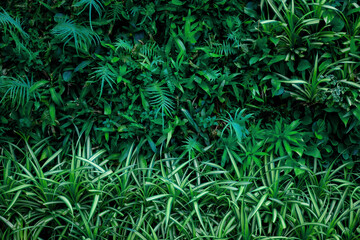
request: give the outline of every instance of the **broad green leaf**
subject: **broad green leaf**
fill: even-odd
[[[29,93],[33,93],[35,91],[39,88],[40,88],[49,82],[45,80],[40,80],[42,81],[38,81],[30,87],[29,92]]]
[[[172,0],[171,3],[178,6],[181,6],[185,3],[179,0]]]
[[[64,81],[67,82],[69,82],[72,78],[72,71],[65,71],[62,76]]]
[[[50,88],[49,91],[50,91],[51,97],[55,104],[60,106],[61,104],[62,106],[62,99],[59,93],[56,92],[54,88]]]
[[[257,56],[253,56],[255,57],[251,57],[249,61],[249,64],[252,65],[258,61],[259,59],[259,57]]]
[[[306,155],[311,156],[315,158],[321,158],[321,154],[317,147],[315,146],[309,146],[305,152]]]
[[[298,71],[304,71],[310,68],[312,67],[310,66],[312,66],[308,60],[304,59],[302,59],[299,64],[297,68]]]

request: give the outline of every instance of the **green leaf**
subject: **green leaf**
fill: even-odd
[[[53,124],[55,124],[56,116],[56,111],[55,106],[52,102],[49,106],[49,112],[52,123]]]
[[[121,59],[118,57],[113,57],[111,60],[112,63],[115,63],[119,61]]]
[[[302,169],[298,167],[295,167],[294,170],[296,176],[298,176],[306,172],[305,171],[305,170]]]
[[[181,6],[185,3],[179,0],[172,0],[171,3],[178,6]]]
[[[263,205],[263,204],[267,198],[268,196],[268,194],[264,194],[259,201],[255,207],[250,213],[248,219],[250,220],[259,210]]]
[[[51,95],[51,97],[53,101],[55,104],[60,106],[61,104],[62,106],[62,102],[63,102],[61,97],[60,94],[57,93],[54,88],[50,88],[49,90]]]
[[[49,82],[45,80],[40,80],[42,81],[38,81],[30,87],[29,92],[29,93],[33,93],[35,91],[39,88],[43,86]]]
[[[104,105],[104,114],[106,115],[110,115],[112,111],[111,106],[109,103],[105,102]]]
[[[315,146],[309,146],[305,152],[306,155],[311,156],[315,158],[321,158],[321,154],[317,147]]]
[[[304,71],[310,68],[311,68],[312,64],[311,66],[311,63],[307,60],[302,59],[299,64],[297,68],[298,71]]]
[[[86,61],[82,61],[74,70],[74,73],[82,70],[87,66],[93,62],[90,60],[84,60]]]
[[[72,71],[66,71],[62,74],[64,75],[62,76],[64,81],[67,82],[69,82],[71,80],[72,76]]]
[[[350,49],[351,53],[356,54],[357,52],[357,47],[355,42],[355,38],[353,36],[350,41]]]
[[[9,122],[4,116],[0,116],[0,122],[3,124],[7,124]]]
[[[150,136],[147,135],[146,138],[148,140],[149,146],[150,146],[152,151],[155,153],[157,152],[156,145],[150,137]]]
[[[353,113],[356,118],[360,121],[360,105],[358,105],[356,109],[354,109]]]
[[[26,188],[33,186],[32,184],[23,184],[21,185],[20,185],[9,190],[5,192],[5,194],[9,193],[14,192],[25,189]]]
[[[88,221],[90,222],[93,215],[95,211],[99,201],[100,195],[98,194],[96,194],[94,198],[94,200],[89,214]]]
[[[55,37],[64,42],[65,47],[69,41],[74,40],[75,48],[77,52],[80,49],[87,50],[92,43],[100,42],[100,39],[96,32],[90,29],[77,24],[74,20],[69,19],[66,17],[58,17],[57,20],[58,24],[50,31]]]
[[[167,228],[169,221],[171,213],[172,205],[173,205],[174,197],[170,197],[167,202],[166,210],[165,219],[165,229]]]
[[[71,204],[69,200],[64,196],[60,196],[62,195],[58,196],[65,204],[70,210],[72,215],[73,215],[73,209]]]
[[[257,62],[260,58],[257,56],[255,56],[251,58],[249,62],[250,65],[252,65]]]
[[[180,51],[180,54],[185,54],[186,52],[186,48],[183,42],[178,38],[174,38],[175,41]]]
[[[5,212],[6,214],[12,207],[12,205],[13,207],[16,201],[19,197],[21,193],[21,191],[18,191],[15,195],[13,199],[9,205]]]
[[[210,91],[210,89],[207,83],[203,81],[198,85],[210,96],[211,96]]]

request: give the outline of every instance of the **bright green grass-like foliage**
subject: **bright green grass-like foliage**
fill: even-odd
[[[357,183],[360,176],[358,171],[352,171],[351,167],[359,167],[359,162],[345,164],[338,167],[331,165],[325,170],[315,158],[313,165],[300,167],[304,174],[297,177],[287,174],[292,168],[284,165],[285,158],[264,157],[263,165],[259,167],[253,162],[246,173],[231,172],[216,164],[213,159],[205,159],[199,153],[184,159],[173,157],[169,154],[155,155],[147,159],[142,154],[141,144],[131,144],[125,151],[122,160],[118,162],[108,161],[106,151],[92,148],[88,137],[84,143],[67,150],[60,149],[50,156],[41,160],[40,150],[47,147],[45,139],[34,146],[27,145],[23,150],[11,144],[1,149],[0,156],[1,165],[0,212],[0,234],[3,239],[187,239],[209,238],[214,239],[339,239],[351,240],[360,238],[360,189]]]

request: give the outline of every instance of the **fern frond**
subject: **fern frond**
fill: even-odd
[[[4,76],[0,77],[0,92],[3,97],[1,98],[0,103],[4,104],[8,102],[10,102],[11,106],[12,107],[17,109],[19,106],[24,106],[30,99],[30,89],[32,85],[32,81],[30,81],[26,76],[26,80],[20,77],[18,78],[19,79],[11,77]]]
[[[101,81],[101,86],[99,99],[101,98],[103,91],[103,89],[106,82],[113,90],[112,83],[115,83],[115,80],[117,76],[116,70],[111,66],[112,65],[107,64],[94,68],[95,71],[90,75],[93,75],[93,78],[95,78]]]
[[[128,52],[130,53],[132,51],[133,47],[133,45],[128,41],[124,40],[120,38],[118,38],[115,44],[116,48],[116,51],[118,51],[118,49],[123,49]]]
[[[170,67],[169,69],[168,67],[164,69],[163,74],[164,72],[164,77],[168,87],[172,95],[173,93],[174,95],[175,89],[175,82],[177,82],[177,80],[172,71]]]
[[[80,0],[80,1],[73,5],[73,6],[78,7],[83,7],[79,14],[80,14],[87,8],[89,8],[89,19],[91,30],[92,28],[91,20],[92,14],[92,9],[94,8],[97,12],[100,17],[101,17],[102,13],[102,11],[104,8],[102,5],[102,1],[98,0]]]
[[[147,91],[150,95],[150,104],[154,106],[156,109],[156,116],[161,110],[162,118],[163,118],[165,113],[166,114],[171,116],[172,114],[171,113],[174,109],[174,101],[172,96],[170,92],[164,87],[160,83],[156,83],[151,86],[147,88]]]
[[[140,52],[142,54],[146,56],[150,59],[157,55],[157,54],[160,49],[159,45],[155,43],[147,43],[141,47]]]
[[[129,17],[127,12],[125,8],[124,10],[124,4],[120,2],[115,2],[117,3],[113,3],[109,6],[111,7],[109,11],[109,13],[110,17],[114,20],[119,20],[122,15],[125,19],[129,20]]]
[[[186,152],[190,154],[195,150],[197,150],[199,152],[203,152],[202,148],[204,147],[199,143],[195,137],[187,137],[185,141],[183,141],[184,145],[182,146],[185,150]]]
[[[24,37],[28,38],[28,34],[23,30],[19,21],[19,19],[14,19],[3,9],[1,10],[4,12],[0,12],[0,25],[2,25],[4,27],[14,28],[19,31],[22,35]]]
[[[220,74],[220,70],[217,70],[209,68],[199,72],[199,74],[205,77],[208,81],[212,82],[219,78]]]
[[[234,48],[229,42],[225,41],[221,44],[222,43],[213,43],[211,48],[215,54],[221,55],[228,56],[237,52],[235,50]]]
[[[140,6],[133,6],[130,10],[132,15],[134,16],[142,11],[144,8]]]
[[[62,41],[65,41],[64,46],[69,42],[69,41],[74,40],[74,42],[76,50],[83,48],[87,49],[92,42],[96,43],[100,41],[100,39],[98,35],[90,29],[83,26],[79,25],[73,20],[72,20],[65,17],[61,18],[57,18],[58,23],[50,32]]]

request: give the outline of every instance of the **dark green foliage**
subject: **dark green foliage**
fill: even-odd
[[[360,117],[358,61],[359,57],[357,3],[344,4],[334,1],[316,4],[308,4],[303,1],[263,1],[259,4],[255,2],[219,1],[212,3],[205,1],[162,1],[150,2],[82,0],[81,1],[52,3],[40,1],[40,5],[27,2],[12,9],[5,3],[0,16],[0,22],[3,33],[1,48],[4,55],[0,63],[2,76],[0,86],[2,107],[16,116],[22,111],[26,102],[33,101],[31,133],[43,137],[54,136],[54,145],[62,146],[83,127],[84,122],[92,122],[84,131],[93,136],[93,140],[111,152],[117,152],[108,143],[110,139],[139,140],[148,135],[159,148],[165,141],[180,144],[190,136],[196,135],[203,145],[222,146],[222,138],[235,137],[239,141],[250,134],[251,124],[261,121],[260,128],[264,129],[275,124],[274,120],[292,122],[296,120],[303,131],[303,145],[295,147],[299,155],[309,147],[318,149],[324,162],[344,153],[339,144],[345,137],[349,148],[356,148]],[[237,109],[245,109],[253,116],[248,125],[236,123]],[[313,130],[312,122],[325,121],[322,128],[326,133],[326,139],[319,139],[319,135],[310,134]],[[288,144],[275,148],[275,153],[280,155],[293,152]],[[357,151],[350,151],[343,156],[343,160],[358,156]],[[176,128],[172,122],[179,120],[186,123]],[[24,9],[28,9],[36,19],[29,21],[30,14]],[[15,131],[22,131],[20,126],[12,125]],[[14,123],[11,118],[5,117],[7,122]],[[187,109],[186,116],[180,109]]]
[[[352,239],[357,219],[344,217],[340,221],[320,215],[333,207],[332,199],[341,202],[340,192],[347,196],[346,206],[356,210],[357,193],[350,198],[343,184],[332,189],[336,196],[327,196],[315,188],[319,168],[332,174],[330,167],[344,169],[337,182],[346,181],[352,188],[356,177],[347,173],[359,162],[360,150],[360,5],[355,1],[263,0],[259,1],[189,0],[156,1],[114,0],[35,1],[3,0],[0,5],[0,157],[6,167],[0,168],[4,181],[0,192],[6,195],[0,202],[0,221],[10,220],[19,228],[16,237],[20,239],[27,226],[42,223],[17,216],[15,212],[7,212],[26,192],[29,202],[33,195],[38,205],[34,209],[46,203],[49,209],[36,213],[39,219],[52,222],[51,229],[57,224],[66,227],[53,233],[62,236],[69,230],[71,221],[82,221],[83,227],[71,225],[71,238],[99,239],[120,238],[129,235],[129,239],[175,239],[177,234],[184,239],[196,239],[207,235],[218,239],[235,238],[250,239],[275,236],[322,239]],[[101,217],[115,211],[118,215],[106,218],[120,219],[125,210],[139,215],[129,217],[121,224],[122,230],[108,235],[119,222],[102,222]],[[107,190],[113,194],[133,189],[138,189],[126,196],[141,205],[125,205],[124,196],[113,199],[101,197]],[[239,182],[223,186],[221,181],[249,181],[255,186],[242,188]],[[103,162],[96,162],[89,152],[98,149],[105,157]],[[156,202],[149,211],[162,211],[161,216],[142,212],[149,206],[147,198]],[[213,200],[221,205],[229,215],[211,209]],[[121,187],[115,184],[110,189],[100,188],[96,179],[105,187],[107,181],[118,181]],[[60,214],[52,203],[66,204],[68,210]],[[92,208],[89,198],[103,206],[101,213]],[[31,184],[35,193],[27,193],[25,189],[9,190]],[[76,150],[82,165],[69,157]],[[84,186],[84,190],[75,189],[69,182]],[[69,195],[49,196],[63,190]],[[275,188],[283,181],[281,195]],[[294,191],[285,185],[291,183],[297,185]],[[44,230],[28,230],[35,236]],[[16,174],[6,181],[10,170]],[[189,220],[179,223],[183,216],[189,216]],[[89,175],[86,171],[93,167],[97,169]],[[151,224],[158,218],[162,226]],[[0,227],[0,235],[10,233]],[[315,205],[308,206],[309,199],[322,207]],[[312,179],[301,185],[307,175]],[[134,141],[137,145],[136,154],[132,148]],[[203,195],[208,203],[198,201]],[[251,230],[243,223],[250,221]],[[158,187],[150,191],[148,184]],[[285,175],[280,179],[276,178],[280,172]],[[39,167],[49,174],[43,176]],[[142,226],[144,218],[150,225]],[[222,228],[212,228],[214,222]],[[23,159],[16,165],[17,156]],[[45,176],[52,176],[46,184]],[[54,162],[54,158],[67,160]],[[212,181],[216,185],[206,188]]]

